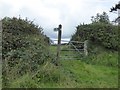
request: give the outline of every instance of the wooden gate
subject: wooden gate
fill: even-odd
[[[82,56],[83,57],[88,55],[87,45],[88,41],[87,40],[83,42],[75,41],[71,41],[61,40],[61,42],[65,42],[61,44],[60,49],[60,60],[80,60]],[[57,47],[57,44],[55,45],[54,42],[57,42],[57,40],[53,40],[53,44],[55,46]]]

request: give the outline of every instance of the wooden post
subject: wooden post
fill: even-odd
[[[61,30],[59,30],[58,33],[58,39],[57,52],[57,61],[59,61],[60,53],[61,40]]]
[[[88,42],[87,39],[84,43],[84,52],[85,56],[88,56],[87,45]]]
[[[60,55],[60,50],[61,42],[61,38],[62,30],[61,32],[62,27],[61,23],[58,27],[59,28],[54,28],[54,31],[58,31],[58,39],[57,52],[57,58],[56,65],[60,64],[59,63]]]
[[[2,65],[2,20],[0,20],[0,65]]]
[[[1,82],[0,86],[0,90],[2,87],[2,20],[0,20],[0,84]]]
[[[2,20],[0,20],[0,46],[2,46]]]

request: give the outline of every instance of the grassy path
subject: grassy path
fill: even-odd
[[[76,82],[76,86],[74,87],[87,88],[85,87],[90,88],[113,88],[118,87],[118,70],[117,68],[102,66],[93,65],[87,64],[83,62],[76,60],[63,60],[61,61],[62,65],[62,69],[63,67],[66,72],[70,72],[70,73],[72,77],[70,78],[74,78],[75,82]]]
[[[104,53],[101,55],[100,53],[99,55],[99,58],[95,58],[96,60],[93,61],[98,63],[86,63],[85,61],[81,60],[74,60],[76,59],[70,60],[60,60],[60,66],[56,66],[50,61],[47,62],[43,65],[39,67],[37,74],[34,73],[33,74],[33,75],[29,74],[22,76],[14,81],[13,80],[10,84],[10,87],[15,88],[27,87],[30,88],[66,88],[117,88],[118,86],[118,68],[113,65],[114,66],[110,66],[106,64],[99,63],[100,60],[101,62],[103,58],[104,60],[102,61],[105,61],[106,60],[106,62],[102,62],[105,63],[110,63],[110,61],[117,59],[116,54],[115,52],[113,55],[106,52],[106,54]],[[50,49],[50,51],[54,54],[56,54],[56,46],[51,46]],[[109,56],[110,54],[111,59],[105,56]],[[94,56],[96,57],[98,57],[98,56]],[[34,78],[33,76],[35,74]],[[93,58],[91,59],[94,59],[94,57]],[[110,59],[108,60],[105,59]],[[86,59],[88,59],[87,57]]]
[[[62,69],[61,72],[62,70],[64,71],[60,73],[65,73],[69,75],[67,76],[71,76],[69,78],[74,82],[70,82],[73,84],[68,84],[68,85],[64,84],[63,87],[81,87],[86,88],[86,87],[90,88],[94,87],[92,88],[114,88],[116,87],[117,89],[118,85],[118,69],[117,67],[113,67],[102,65],[96,64],[98,65],[94,64],[96,65],[88,64],[87,63],[80,61],[82,60],[62,60],[60,61],[62,65],[61,67],[60,65],[60,69]],[[56,48],[57,47],[53,46],[52,45],[51,50],[53,50],[54,53],[56,49]],[[60,55],[65,55],[63,54],[67,52],[62,52],[64,53]],[[74,85],[72,86],[68,86],[70,85]],[[112,58],[114,58],[113,56]]]

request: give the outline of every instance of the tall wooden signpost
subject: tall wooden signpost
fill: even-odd
[[[57,50],[57,54],[56,65],[60,64],[59,63],[60,56],[60,52],[61,40],[62,30],[61,32],[62,27],[61,23],[58,27],[59,28],[54,28],[54,31],[58,31],[58,41]]]
[[[0,83],[0,90],[2,86],[2,20],[0,20],[0,79],[1,77],[0,81],[1,85]]]

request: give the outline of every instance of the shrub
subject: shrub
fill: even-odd
[[[98,23],[92,23],[94,24],[79,25],[77,26],[77,30],[75,34],[73,35],[71,40],[77,40],[75,41],[79,40],[80,41],[89,40],[95,43],[105,47],[106,48],[111,49],[118,50],[119,46],[118,41],[119,40],[118,37],[118,27],[110,24]]]
[[[48,48],[49,46],[49,38],[45,35],[44,34],[42,30],[43,30],[42,28],[37,26],[38,25],[33,24],[33,22],[26,19],[25,20],[20,18],[19,19],[14,17],[12,18],[10,18],[6,17],[2,19],[3,25],[2,45],[2,51],[3,69],[3,87],[7,87],[9,86],[9,82],[27,73],[31,73],[37,71],[38,66],[43,64],[45,62],[53,59],[49,52]]]

